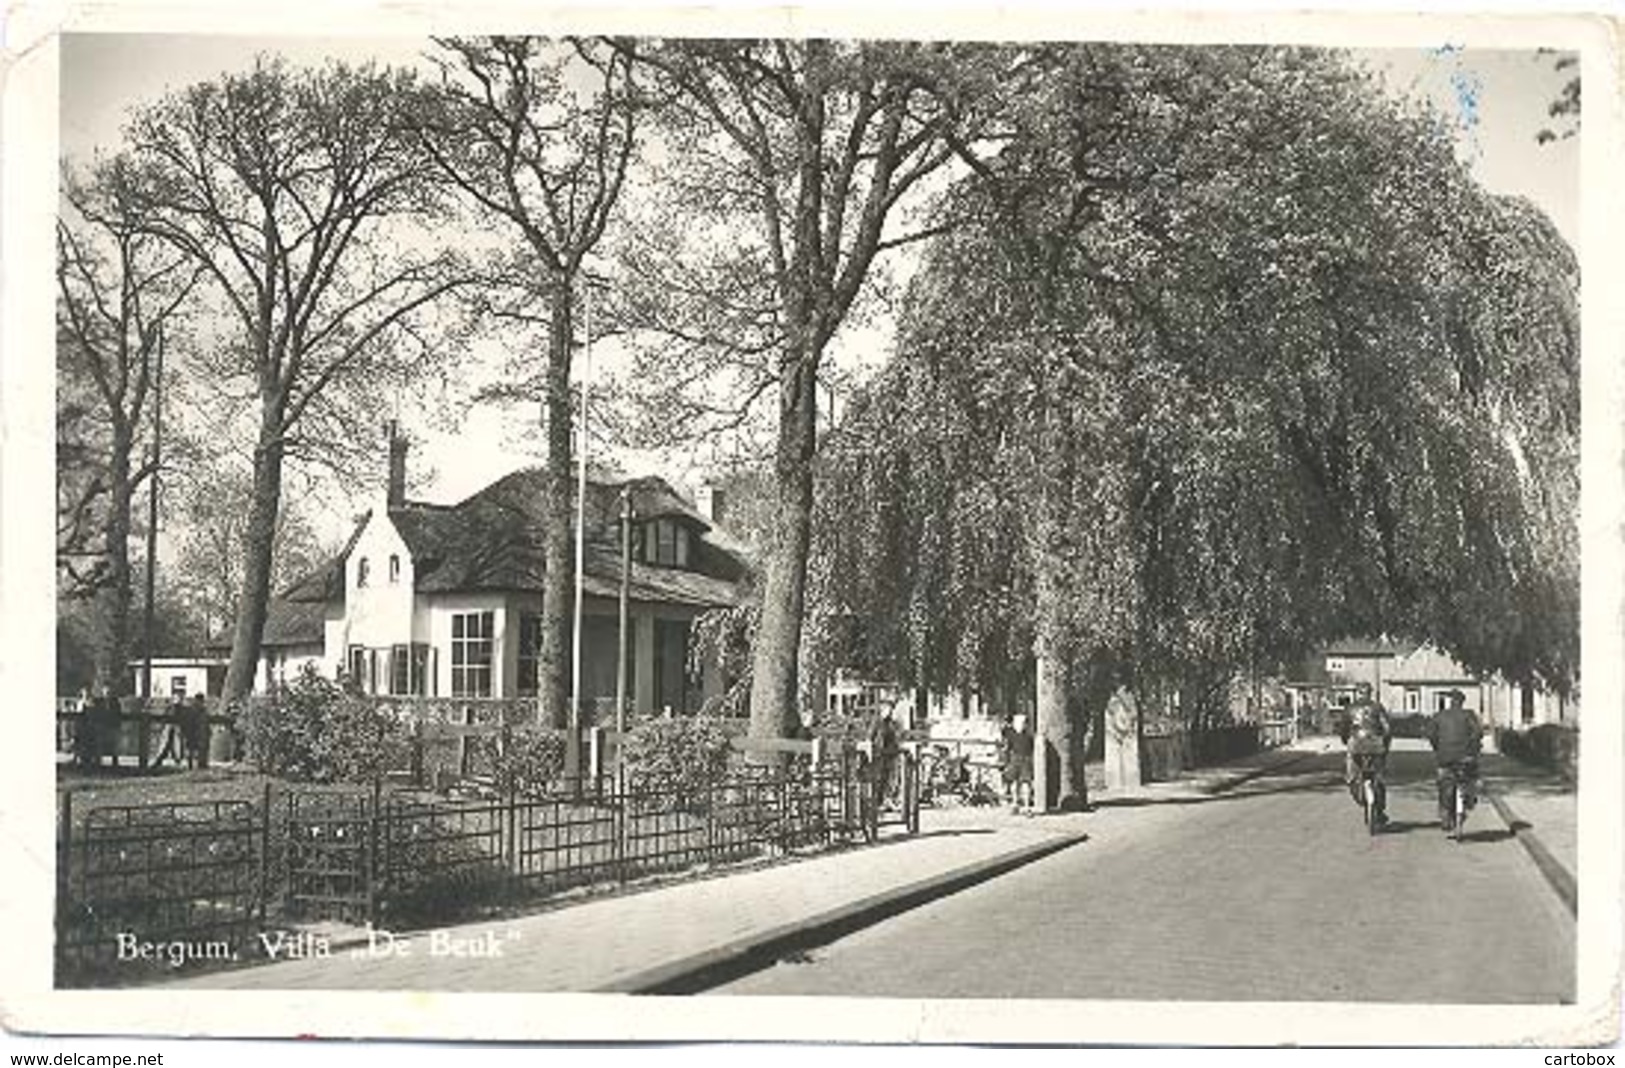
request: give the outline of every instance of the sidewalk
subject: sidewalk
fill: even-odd
[[[514,917],[402,935],[393,951],[382,937],[377,951],[334,943],[330,956],[294,960],[188,977],[160,986],[201,989],[346,989],[539,992],[548,991],[674,991],[740,961],[780,955],[810,941],[822,941],[1086,840],[1090,849],[1127,847],[1162,822],[1179,818],[1179,807],[1155,802],[1210,795],[1234,782],[1303,758],[1303,752],[1276,751],[1138,791],[1129,805],[1101,795],[1102,806],[1091,812],[1037,818],[991,807],[926,808],[917,838],[895,833],[872,847],[848,848],[806,859],[653,887]]]
[[[1571,911],[1576,909],[1578,844],[1577,787],[1555,773],[1497,754],[1484,754],[1481,763],[1481,775],[1490,808],[1510,827]]]

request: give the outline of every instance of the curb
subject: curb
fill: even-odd
[[[807,918],[751,934],[693,954],[621,977],[597,988],[595,992],[668,995],[698,993],[766,967],[788,953],[825,944],[909,910],[1009,872],[1086,841],[1085,833],[1073,833],[1026,845],[989,858],[833,908]]]
[[[1484,794],[1512,834],[1523,847],[1539,871],[1559,897],[1572,916],[1577,916],[1577,883],[1575,877],[1546,847],[1533,832],[1532,825],[1519,819],[1498,794],[1485,790]]]

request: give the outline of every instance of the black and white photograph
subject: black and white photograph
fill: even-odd
[[[10,966],[6,1011],[48,1032],[103,1018],[99,1033],[587,1040],[652,1039],[1495,1046],[1619,1041],[1619,315],[1582,305],[1581,279],[1610,290],[1618,107],[1614,41],[1586,16],[1184,22],[1075,17],[807,20],[624,11],[556,18],[253,23],[70,22],[41,41],[58,90],[30,174],[41,195],[4,260],[28,304],[6,341],[7,670],[21,688],[10,762],[29,946]]]

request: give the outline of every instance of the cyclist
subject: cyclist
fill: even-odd
[[[1435,753],[1437,788],[1441,828],[1448,833],[1454,830],[1454,810],[1451,787],[1458,781],[1465,793],[1464,803],[1467,810],[1476,803],[1476,785],[1478,778],[1478,762],[1482,740],[1482,726],[1477,716],[1465,706],[1465,696],[1459,689],[1447,693],[1448,704],[1427,723],[1426,736]]]
[[[1345,778],[1351,796],[1356,804],[1363,804],[1361,781],[1363,768],[1369,767],[1372,773],[1374,792],[1372,820],[1379,827],[1387,823],[1385,767],[1387,755],[1392,743],[1392,731],[1389,719],[1381,705],[1372,699],[1369,684],[1362,684],[1357,698],[1349,708],[1340,733],[1346,747]]]

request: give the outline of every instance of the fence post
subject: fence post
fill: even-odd
[[[593,784],[593,792],[601,797],[604,759],[604,740],[603,729],[599,726],[595,725],[588,730],[588,759],[586,773]]]
[[[259,853],[258,888],[259,906],[259,919],[262,929],[267,921],[268,899],[270,894],[269,877],[269,854],[271,839],[271,821],[272,789],[270,781],[263,783],[261,814],[261,847]]]
[[[56,952],[60,967],[68,922],[68,918],[71,914],[70,881],[73,812],[71,790],[62,790],[60,804],[57,859],[55,917],[56,935]]]
[[[379,823],[381,815],[381,779],[375,778],[368,814],[368,845],[366,862],[363,866],[367,881],[367,922],[369,927],[376,927],[378,918],[380,870],[379,857]]]
[[[627,881],[626,842],[628,826],[628,811],[631,793],[631,785],[618,777],[615,802],[611,807],[613,815],[613,859],[618,882],[623,884]]]
[[[905,751],[903,768],[904,776],[903,803],[906,829],[909,835],[919,834],[919,783],[918,750]]]
[[[459,732],[458,741],[458,774],[460,779],[467,779],[470,773],[470,748],[468,743],[469,735],[467,731]],[[474,721],[474,711],[472,706],[465,704],[462,710],[462,723],[464,727],[472,726]]]

